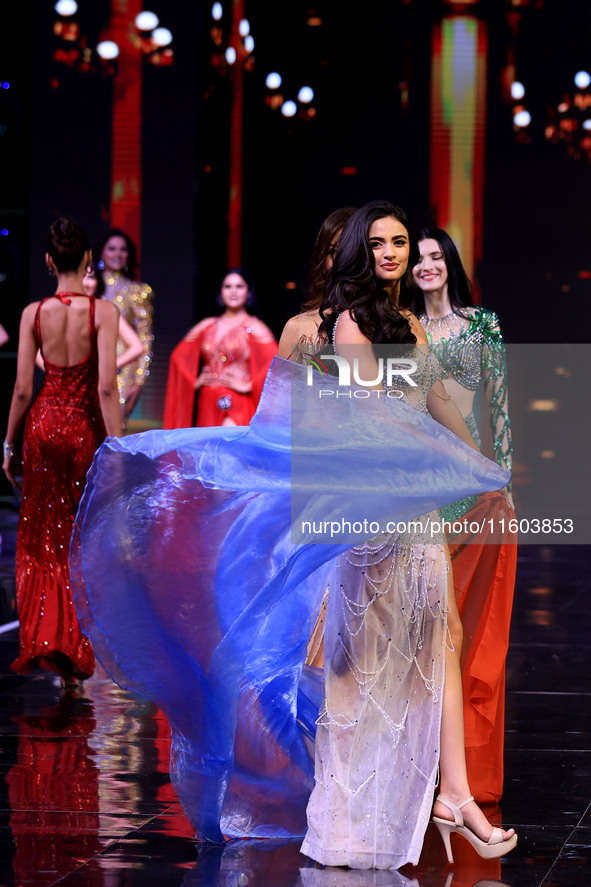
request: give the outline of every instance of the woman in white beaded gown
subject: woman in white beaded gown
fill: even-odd
[[[461,678],[459,664],[462,630],[454,598],[446,543],[434,525],[440,516],[435,512],[341,554],[331,575],[324,644],[324,698],[317,724],[315,785],[307,809],[308,829],[301,851],[323,865],[391,869],[418,862],[431,811],[452,862],[450,834],[454,830],[467,838],[481,855],[491,858],[510,852],[518,840],[513,830],[494,829],[471,797],[466,771],[463,734]],[[471,446],[475,446],[464,421],[441,383],[438,361],[429,353],[426,336],[417,318],[407,308],[419,247],[403,210],[387,202],[375,201],[357,210],[344,228],[328,283],[320,332],[332,339],[336,356],[358,362],[359,378],[376,380],[375,389],[392,387],[381,383],[375,345],[402,348],[409,374],[396,379],[391,392],[419,410],[430,414]],[[440,772],[438,800],[432,802]]]

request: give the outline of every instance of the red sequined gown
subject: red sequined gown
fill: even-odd
[[[82,634],[72,598],[69,570],[69,544],[74,519],[94,453],[106,436],[98,393],[98,365],[97,336],[94,319],[95,299],[88,296],[91,352],[82,362],[69,366],[58,366],[45,359],[45,378],[25,421],[23,445],[23,486],[17,539],[16,562],[17,601],[20,624],[20,651],[12,667],[17,673],[28,673],[31,668],[41,667],[58,672],[65,680],[90,676],[94,669],[94,655],[89,639]],[[35,320],[35,337],[43,355],[39,318],[44,299],[38,307]],[[69,305],[68,294],[63,293],[53,297]]]

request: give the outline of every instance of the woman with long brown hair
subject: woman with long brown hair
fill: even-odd
[[[301,362],[304,355],[315,353],[323,340],[319,335],[319,328],[322,322],[320,311],[323,305],[328,275],[333,264],[342,230],[354,211],[351,206],[334,210],[323,222],[317,236],[310,261],[309,284],[309,299],[302,305],[301,312],[288,320],[281,334],[278,351],[279,356]]]

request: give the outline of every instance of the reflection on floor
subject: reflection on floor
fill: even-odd
[[[4,885],[52,885],[102,887],[163,885],[189,887],[387,887],[490,887],[504,884],[513,887],[576,887],[590,884],[591,842],[591,718],[589,670],[591,627],[589,549],[569,547],[524,547],[520,554],[519,577],[508,670],[506,788],[501,810],[489,811],[493,820],[516,826],[520,836],[518,848],[500,862],[485,862],[463,840],[455,838],[456,865],[447,866],[440,838],[430,825],[419,867],[395,873],[321,869],[299,854],[299,842],[239,841],[220,847],[195,844],[190,826],[170,786],[167,773],[170,734],[163,716],[149,703],[114,686],[102,672],[85,683],[82,694],[65,694],[46,673],[20,678],[8,671],[16,652],[16,629],[0,634],[0,842],[1,848],[0,883]]]

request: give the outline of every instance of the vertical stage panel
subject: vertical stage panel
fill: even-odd
[[[244,0],[232,0],[232,19],[230,45],[236,49],[237,58],[231,70],[232,96],[231,109],[230,142],[229,194],[228,211],[227,254],[227,267],[240,267],[242,262],[242,208],[243,186],[243,128],[244,106],[244,66],[245,54],[239,30],[240,23],[244,17]]]
[[[482,255],[485,141],[487,26],[475,16],[446,16],[433,30],[432,53],[430,132],[430,181],[431,203],[437,225],[446,230],[458,245],[466,271],[471,278]]]
[[[141,141],[142,135],[142,73],[143,55],[136,46],[135,18],[142,10],[142,0],[112,0],[109,37],[119,45],[118,68],[113,87],[111,190],[111,225],[127,231],[140,251],[141,239],[142,159]]]

